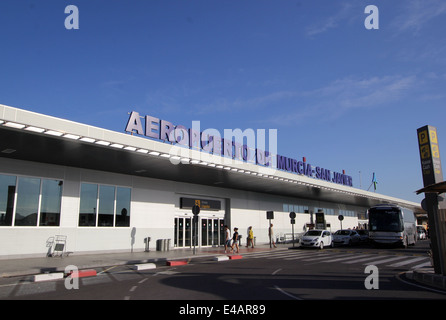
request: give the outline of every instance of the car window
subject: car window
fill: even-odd
[[[319,236],[321,235],[321,231],[315,230],[309,230],[311,231],[307,231],[304,235],[305,236]]]

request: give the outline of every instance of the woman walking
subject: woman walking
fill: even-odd
[[[251,247],[254,248],[254,237],[252,227],[251,225],[248,229],[248,232],[247,243],[246,247],[249,247],[251,243]]]
[[[239,253],[238,238],[238,228],[234,228],[233,238],[232,239],[233,243],[231,247],[233,254],[234,252],[234,246],[235,246],[237,250],[236,253]]]

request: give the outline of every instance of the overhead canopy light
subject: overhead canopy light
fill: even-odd
[[[1,151],[2,153],[9,154],[13,153],[17,150],[13,149],[5,149]]]
[[[94,143],[105,146],[109,146],[111,143],[107,141],[99,140]]]
[[[62,136],[63,134],[63,133],[58,131],[52,130],[48,130],[43,133],[54,136]]]
[[[96,140],[92,138],[87,137],[83,137],[79,140],[81,141],[90,143],[94,143]]]
[[[74,140],[77,140],[81,137],[78,135],[70,134],[66,134],[62,136],[65,138],[66,138]]]
[[[45,129],[32,126],[29,126],[24,129],[27,131],[35,132],[37,133],[41,133],[45,131]]]
[[[18,129],[22,129],[26,126],[25,125],[13,122],[7,122],[3,125],[5,126]]]

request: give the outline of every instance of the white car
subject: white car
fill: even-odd
[[[322,249],[327,246],[329,246],[333,247],[333,245],[332,236],[330,232],[326,230],[319,230],[313,229],[315,230],[310,230],[308,231],[302,236],[301,241],[301,247],[316,247]]]
[[[337,230],[333,235],[333,242],[336,244],[345,245],[349,245],[358,244],[361,240],[361,238],[359,234],[354,230]]]

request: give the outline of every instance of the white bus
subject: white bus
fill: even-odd
[[[399,245],[405,247],[409,245],[415,245],[417,238],[417,234],[416,219],[414,213],[409,209],[390,204],[383,204],[372,207],[368,210],[369,224],[369,239],[372,244],[378,244]]]

